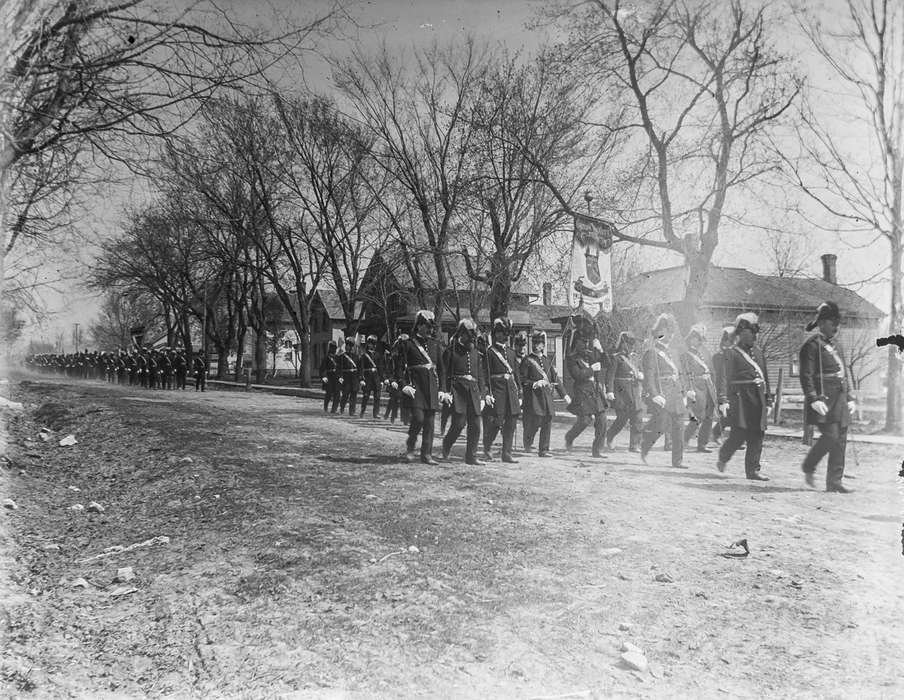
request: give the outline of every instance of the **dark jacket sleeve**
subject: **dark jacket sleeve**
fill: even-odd
[[[808,404],[812,403],[818,399],[820,395],[820,389],[818,373],[818,354],[820,351],[818,344],[815,340],[809,340],[803,344],[799,353],[799,377],[802,390],[806,398]]]

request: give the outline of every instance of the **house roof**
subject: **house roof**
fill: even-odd
[[[530,304],[529,309],[532,325],[539,330],[549,331],[550,330],[562,330],[562,325],[558,322],[553,320],[570,316],[575,313],[571,306],[565,305],[548,305]]]
[[[436,269],[431,252],[405,253],[399,244],[393,242],[383,246],[374,258],[381,258],[401,287],[412,290],[417,286],[411,276],[406,260],[410,260],[418,271],[424,285],[429,289],[436,289],[438,285]],[[450,251],[445,257],[449,282],[452,287],[458,286],[461,290],[468,289],[474,283],[468,276],[464,257],[461,252]],[[538,297],[539,293],[532,283],[523,277],[512,284],[511,293]],[[488,286],[482,283],[475,283],[483,290],[489,292]]]
[[[345,321],[345,313],[342,307],[338,293],[332,290],[326,289],[318,289],[315,293],[319,298],[324,307],[328,317],[332,320],[336,320]]]
[[[815,278],[795,278],[761,275],[741,268],[711,267],[707,286],[701,306],[711,308],[745,309],[749,308],[790,310],[810,313],[822,302],[832,300],[836,302],[843,314],[864,318],[880,318],[885,315],[881,310],[852,290]],[[682,302],[684,294],[687,268],[680,266],[641,273],[615,289],[615,304],[622,309],[653,307]]]

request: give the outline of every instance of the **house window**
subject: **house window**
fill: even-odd
[[[799,377],[800,373],[800,368],[798,359],[791,359],[790,364],[790,376],[795,377]]]

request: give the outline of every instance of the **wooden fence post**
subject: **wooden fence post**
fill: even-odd
[[[777,385],[774,399],[773,414],[773,421],[776,425],[780,423],[781,415],[781,407],[783,395],[783,368],[779,368]]]

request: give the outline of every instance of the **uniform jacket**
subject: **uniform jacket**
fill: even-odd
[[[689,349],[681,355],[680,367],[684,377],[686,390],[694,390],[696,396],[694,401],[688,401],[688,407],[690,411],[698,421],[702,420],[706,410],[708,401],[715,405],[718,397],[714,379],[714,374],[708,361],[695,351]]]
[[[336,354],[338,369],[343,379],[346,384],[351,383],[353,390],[357,390],[357,384],[359,377],[359,372],[358,357],[352,353],[344,352],[341,354]]]
[[[590,351],[583,353],[572,353],[568,360],[568,371],[573,381],[573,395],[569,410],[577,415],[591,415],[600,413],[606,409],[605,388],[603,370],[608,368],[601,368],[601,372],[595,372],[591,366],[596,360],[602,362],[604,358],[596,358]]]
[[[718,388],[719,403],[729,403],[728,425],[742,429],[766,432],[768,421],[768,410],[772,400],[766,363],[762,351],[756,346],[746,349],[736,345],[724,351],[724,371],[721,384]]]
[[[320,376],[327,378],[328,381],[334,379],[338,372],[338,367],[336,355],[326,354],[323,359],[320,366]]]
[[[494,406],[488,409],[499,421],[504,421],[507,416],[515,416],[520,415],[521,387],[519,376],[519,363],[515,351],[506,345],[501,346],[495,343],[488,347],[485,356],[489,389],[489,393],[494,397]]]
[[[615,409],[621,411],[635,412],[643,409],[642,398],[642,383],[643,373],[637,365],[638,358],[633,354],[629,355],[623,352],[615,354],[607,368],[606,379],[607,391],[615,395]]]
[[[413,399],[404,398],[409,401],[412,409],[421,410],[439,410],[438,394],[441,386],[444,386],[444,380],[440,346],[435,339],[427,339],[414,336],[401,342],[399,347],[398,382],[401,386],[409,385],[415,388],[415,395]]]
[[[565,394],[554,365],[553,359],[545,355],[541,356],[531,353],[520,362],[520,379],[523,391],[523,413],[541,416],[555,416],[554,399],[554,391],[560,398],[564,398]],[[544,379],[550,384],[534,389],[533,384],[537,381]]]
[[[642,362],[644,377],[643,383],[646,396],[650,399],[658,395],[666,399],[664,410],[673,414],[682,414],[686,411],[684,398],[685,390],[680,370],[679,365],[674,359],[667,346],[659,342],[655,342],[653,346],[644,352]]]
[[[469,405],[475,414],[479,414],[481,410],[480,404],[487,392],[486,372],[482,362],[480,352],[475,348],[467,349],[455,339],[443,352],[443,361],[445,373],[445,391],[453,395],[452,409],[455,413],[464,414],[469,413]]]
[[[195,374],[203,374],[207,368],[207,364],[205,358],[202,356],[196,356],[193,361],[193,369]]]
[[[847,402],[851,400],[849,383],[843,359],[834,343],[818,332],[810,336],[801,347],[799,355],[800,366],[799,379],[806,399],[805,420],[810,424],[839,423],[843,428],[849,424],[850,419]],[[829,410],[826,416],[821,416],[812,409],[811,404],[820,398],[827,404]]]
[[[365,349],[359,357],[360,378],[364,383],[366,388],[375,391],[379,389],[382,381],[382,373],[375,357],[375,353]]]

